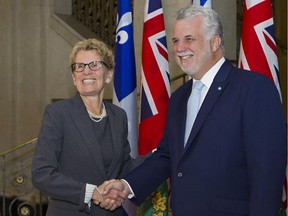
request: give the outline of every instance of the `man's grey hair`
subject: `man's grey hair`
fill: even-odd
[[[210,40],[215,36],[217,35],[221,38],[221,43],[220,47],[224,52],[224,34],[222,24],[217,13],[212,9],[193,5],[188,7],[180,9],[176,14],[176,20],[179,20],[191,17],[200,16],[203,18],[203,22],[204,26],[203,26],[207,39]]]

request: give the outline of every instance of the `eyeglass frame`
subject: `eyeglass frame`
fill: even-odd
[[[101,69],[104,64],[108,69],[108,65],[103,61],[92,61],[88,63],[80,63],[76,62],[72,64],[71,65],[72,72],[75,72],[80,73],[84,71],[86,67],[87,66],[88,66],[90,70],[95,71],[97,71]],[[75,65],[77,65],[78,64],[85,66],[83,68],[83,70],[79,71],[77,71]],[[99,66],[96,70],[91,68],[90,65],[93,63],[99,65]]]

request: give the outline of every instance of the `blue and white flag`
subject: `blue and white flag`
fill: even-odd
[[[212,2],[211,1],[213,0],[193,0],[193,5],[199,5],[205,7],[212,8]]]
[[[137,85],[135,59],[134,46],[133,29],[132,12],[130,2],[130,0],[117,0],[118,7],[117,11],[116,32],[115,65],[114,84],[114,88],[113,103],[123,108],[126,112],[128,119],[128,139],[130,144],[131,150],[131,155],[134,159],[138,154],[138,124],[137,101]],[[135,205],[128,200],[127,199],[123,205],[125,211],[123,211],[123,216],[136,216],[137,208]]]
[[[126,111],[128,118],[128,139],[130,143],[131,151],[131,155],[134,159],[138,154],[138,132],[137,97],[137,92],[135,58],[134,47],[133,30],[132,13],[131,9],[130,0],[118,0],[117,22],[116,37],[115,64],[114,87],[113,103],[121,107]]]

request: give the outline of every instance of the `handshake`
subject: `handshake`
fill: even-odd
[[[107,210],[113,211],[124,203],[125,199],[127,198],[129,194],[132,194],[130,188],[126,182],[122,180],[117,180],[114,179],[106,181],[103,184],[95,188],[93,193],[92,196],[92,200],[94,204],[106,209]]]

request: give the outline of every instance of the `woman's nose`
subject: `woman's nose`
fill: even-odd
[[[85,64],[85,67],[82,73],[86,75],[89,74],[93,73],[92,72],[92,71],[87,64],[86,66]]]

